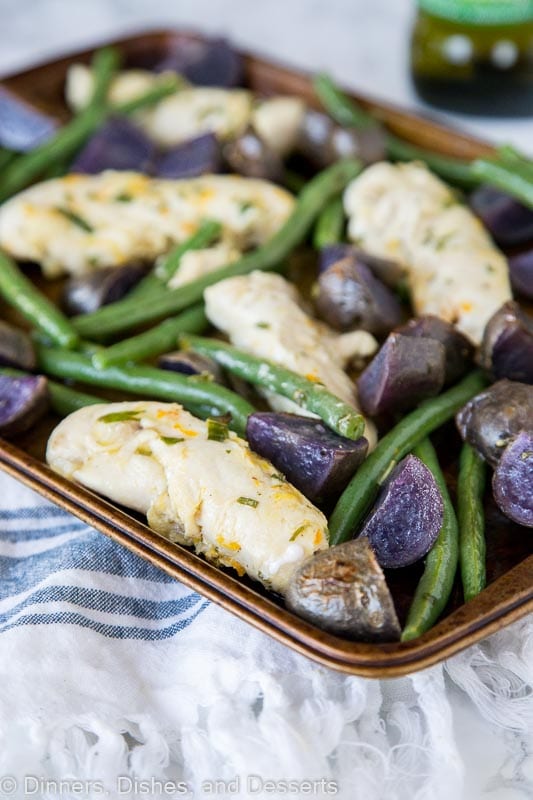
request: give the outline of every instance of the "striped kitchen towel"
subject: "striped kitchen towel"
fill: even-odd
[[[507,789],[532,789],[523,767],[524,753],[533,752],[533,695],[527,686],[533,682],[533,620],[524,621],[450,661],[446,672],[442,665],[411,677],[384,682],[345,676],[314,664],[258,632],[0,472],[0,798],[186,797],[279,798],[302,796],[356,800],[434,800],[481,796],[481,786],[492,785],[490,800],[505,800]],[[467,749],[481,738],[491,756],[473,776],[466,773],[473,754]],[[466,693],[474,702],[468,736],[461,736]]]

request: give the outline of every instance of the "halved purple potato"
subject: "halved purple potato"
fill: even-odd
[[[439,394],[444,382],[446,354],[444,346],[433,339],[417,338],[391,333],[376,355],[358,378],[357,385],[361,409],[370,416],[412,408],[424,399]]]
[[[177,72],[193,84],[205,86],[214,86],[230,88],[242,85],[244,68],[241,56],[223,37],[208,40],[179,42],[179,45],[153,67],[154,71],[159,72],[168,70]]]
[[[337,262],[347,257],[354,258],[363,263],[371,270],[374,276],[384,284],[390,288],[396,288],[401,280],[404,276],[404,269],[397,262],[371,255],[360,248],[348,243],[338,243],[325,246],[321,249],[319,261],[319,274],[328,269]]]
[[[26,431],[39,419],[43,416],[49,406],[49,398],[47,380],[44,376],[11,377],[0,375],[0,435],[9,436]]]
[[[88,174],[98,174],[108,169],[125,171],[129,170],[148,173],[150,170],[155,151],[154,146],[141,130],[125,118],[116,117],[110,120],[101,127],[89,140],[75,159],[70,168],[70,172]],[[119,202],[128,202],[127,196],[118,196],[117,201],[117,210]]]
[[[159,368],[187,375],[196,375],[205,374],[209,375],[215,380],[219,382],[223,382],[223,372],[219,365],[211,358],[189,351],[178,350],[161,355],[158,359],[157,363]]]
[[[55,132],[58,126],[57,121],[19,98],[3,87],[0,87],[0,146],[19,152],[30,151],[51,137]]]
[[[494,473],[492,482],[494,497],[498,506],[505,515],[518,524],[528,527],[533,527],[533,432],[522,431],[506,448]]]
[[[379,124],[363,130],[344,128],[338,125],[328,116],[320,112],[308,109],[305,114],[296,145],[295,150],[317,168],[325,168],[341,158],[354,157],[360,158],[364,164],[370,164],[385,158],[385,133]]]
[[[420,459],[413,455],[407,455],[393,470],[381,489],[374,507],[364,524],[360,536],[368,539],[382,568],[395,568],[404,567],[414,563],[427,554],[437,539],[442,526],[444,511],[444,505],[440,491],[431,472]]]
[[[241,136],[223,145],[223,153],[224,159],[231,172],[235,172],[244,176],[281,182],[283,178],[284,168],[281,158],[272,150],[264,142],[253,130],[247,130]]]
[[[511,283],[514,291],[526,298],[533,300],[533,247],[527,250],[509,257],[508,260]]]
[[[153,174],[159,177],[167,179],[188,178],[194,177],[204,174],[220,173],[222,166],[222,158],[220,145],[214,133],[207,133],[171,148],[157,158],[153,170]]]
[[[362,329],[377,335],[384,335],[400,323],[402,316],[401,306],[395,295],[373,275],[370,269],[354,254],[335,262],[319,275],[315,302],[319,315],[333,328],[343,331],[357,329]]]
[[[507,445],[523,430],[533,431],[533,386],[504,379],[494,384],[470,400],[456,415],[456,423],[462,438],[474,447],[481,457],[494,467],[498,462]]]
[[[309,622],[328,632],[354,640],[374,642],[398,641],[401,632],[393,600],[388,588],[382,571],[367,539],[357,539],[320,552],[303,563],[291,577],[285,598],[287,608]]]
[[[0,365],[31,370],[35,368],[36,362],[35,352],[31,339],[25,332],[14,327],[3,321],[0,321]]]
[[[88,275],[69,279],[64,288],[62,304],[66,311],[71,315],[91,313],[99,308],[122,298],[145,276],[149,266],[145,264],[139,262],[125,265],[121,267],[112,267],[99,269]]]
[[[353,441],[334,434],[319,421],[312,418],[285,413],[255,412],[248,417],[246,435],[251,449],[270,461],[289,481],[313,502],[322,502],[340,494],[364,459],[368,448],[368,441],[363,437]]]
[[[464,336],[454,325],[438,317],[431,315],[427,315],[410,320],[394,332],[405,336],[436,339],[445,347],[445,385],[454,383],[465,374],[471,363],[474,355],[475,349],[471,341]]]
[[[484,184],[474,191],[470,197],[470,205],[472,209],[481,220],[497,242],[502,245],[514,245],[526,242],[533,238],[533,211],[502,191]]]
[[[529,384],[533,383],[533,318],[526,314],[515,301],[508,301],[492,316],[486,326],[481,346],[480,357],[482,366],[486,369],[497,379],[504,378]]]

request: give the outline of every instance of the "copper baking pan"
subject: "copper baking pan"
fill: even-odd
[[[255,584],[209,564],[186,548],[170,543],[147,527],[141,519],[54,474],[44,463],[45,440],[57,420],[51,415],[29,433],[8,443],[0,440],[0,467],[41,494],[213,601],[290,647],[325,665],[344,672],[372,677],[393,677],[430,666],[533,611],[533,559],[530,534],[502,517],[489,500],[487,505],[488,587],[474,600],[463,606],[458,590],[441,622],[425,635],[409,643],[376,645],[347,641],[321,631],[285,610],[281,601]],[[425,119],[363,97],[355,98],[370,108],[396,132],[411,141],[447,154],[468,157],[491,152],[490,146]],[[30,103],[64,120],[68,115],[63,100],[63,87],[66,68],[72,62],[89,60],[92,49],[38,66],[4,79],[2,85]],[[309,77],[256,56],[245,53],[247,84],[261,94],[284,93],[298,94],[312,105],[316,104]],[[187,40],[202,38],[194,34],[172,31],[155,31],[114,42],[124,53],[126,62],[138,64]],[[417,581],[419,567],[389,573],[388,577],[400,614],[404,613]],[[448,464],[448,474],[453,485],[455,453],[445,438],[439,448]],[[44,286],[50,294],[57,293],[57,287]],[[2,308],[3,316],[11,316],[9,309]],[[38,271],[32,273],[38,282]]]

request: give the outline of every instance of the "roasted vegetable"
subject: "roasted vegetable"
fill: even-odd
[[[331,633],[352,639],[384,642],[397,640],[400,635],[400,629],[393,601],[380,568],[368,540],[363,538],[333,547],[312,557],[302,564],[291,577],[285,596],[285,601],[288,608],[306,620]]]
[[[0,375],[0,435],[9,436],[26,431],[46,412],[49,404],[49,398],[47,384],[47,379],[43,376],[11,377]]]
[[[354,441],[334,434],[319,421],[311,418],[285,413],[257,412],[250,415],[247,422],[246,435],[252,449],[270,461],[288,480],[313,502],[318,503],[339,495],[365,457],[369,444],[363,436]]]
[[[111,267],[98,270],[90,274],[67,280],[63,295],[63,306],[70,315],[90,313],[101,307],[120,299],[128,293],[146,274],[148,266],[139,262],[130,264],[120,267]]]
[[[486,327],[481,347],[481,364],[497,379],[501,378],[533,384],[533,318],[526,314],[515,301],[508,301],[490,319]]]
[[[362,373],[357,382],[360,403],[363,411],[371,416],[413,407],[426,398],[438,394],[443,387],[445,372],[445,347],[434,339],[415,338],[392,332],[374,358]]]
[[[470,206],[480,219],[498,243],[505,246],[514,245],[526,242],[533,238],[533,211],[504,192],[487,185],[481,185],[470,197]]]
[[[368,539],[382,568],[395,568],[407,566],[419,560],[430,550],[437,538],[442,526],[444,510],[442,496],[431,472],[420,459],[413,455],[408,455],[395,467],[381,488],[374,508],[365,522],[360,535]]]
[[[515,291],[528,299],[533,300],[533,248],[529,249],[508,258],[510,278],[512,286]]]
[[[212,358],[188,351],[178,350],[160,356],[157,362],[157,366],[162,369],[177,372],[186,375],[198,375],[209,376],[218,382],[223,382],[223,376],[222,371],[218,364]]]
[[[522,431],[506,448],[494,473],[492,482],[494,497],[499,507],[505,515],[518,524],[528,527],[533,527],[533,432]]]
[[[456,415],[456,423],[462,438],[470,444],[493,467],[497,465],[505,448],[518,434],[521,430],[529,430],[533,432],[533,386],[504,379],[494,384],[470,400]]]
[[[408,336],[434,339],[442,343],[445,350],[445,385],[453,384],[463,376],[471,364],[474,353],[474,346],[461,332],[450,323],[438,317],[431,315],[427,315],[410,320],[395,331],[404,336]]]
[[[31,370],[35,367],[36,361],[34,349],[30,337],[24,332],[14,327],[3,321],[0,321],[0,365],[18,367]]]
[[[296,145],[297,152],[303,156],[314,166],[318,168],[323,168],[332,164],[339,159],[356,157],[362,160],[365,165],[384,159],[384,137],[381,128],[373,127],[362,130],[358,130],[354,128],[344,128],[335,124],[331,118],[324,114],[307,108],[303,120]]]
[[[195,85],[227,87],[229,88],[241,85],[243,78],[243,65],[241,55],[223,38],[217,38],[203,41],[181,40],[168,55],[152,68],[156,71],[175,71]]]
[[[335,262],[319,275],[315,304],[320,315],[329,325],[339,330],[362,329],[377,335],[386,334],[400,322],[402,314],[400,305],[395,295],[373,275],[370,269],[355,254]]]
[[[337,544],[346,541],[353,536],[355,531],[363,520],[377,492],[380,483],[389,472],[392,464],[406,455],[426,437],[452,417],[464,404],[483,388],[485,381],[480,372],[474,372],[440,396],[429,400],[407,415],[378,442],[375,448],[365,460],[337,503],[329,521],[330,543]]]
[[[70,172],[88,174],[97,174],[107,169],[118,170],[129,170],[141,172],[149,172],[155,151],[154,146],[141,130],[127,119],[118,117],[111,119],[100,128],[87,142],[70,167]]]
[[[34,107],[26,103],[20,98],[1,86],[0,91],[0,146],[19,152],[31,150],[49,139],[56,131],[57,123],[53,118],[39,111]]]
[[[159,156],[153,168],[153,174],[166,179],[189,178],[205,174],[213,174],[221,171],[222,159],[220,145],[214,133],[206,133],[174,147]]]
[[[243,134],[223,145],[223,154],[225,162],[231,171],[249,177],[267,179],[276,182],[282,182],[284,171],[283,162],[277,153],[269,148],[265,142],[252,130],[248,129]]]
[[[336,244],[329,244],[321,249],[319,264],[319,272],[326,270],[335,263],[343,258],[350,257],[356,258],[370,268],[375,277],[390,288],[396,288],[404,276],[406,272],[398,262],[371,255],[360,248],[348,243],[338,243]]]
[[[484,589],[486,584],[486,559],[485,518],[483,501],[487,468],[485,462],[468,443],[464,443],[461,452],[457,486],[457,512],[459,527],[459,542],[461,574],[464,598],[467,603]]]

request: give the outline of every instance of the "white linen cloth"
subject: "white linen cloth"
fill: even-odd
[[[281,798],[289,796],[336,797],[346,800],[510,800],[533,797],[533,618],[518,623],[443,664],[405,678],[381,681],[341,675],[298,655],[233,617],[7,476],[0,474],[0,797],[90,797],[196,797]],[[480,753],[470,741],[482,733]],[[473,703],[477,713],[464,713]],[[463,758],[466,745],[471,759]]]

